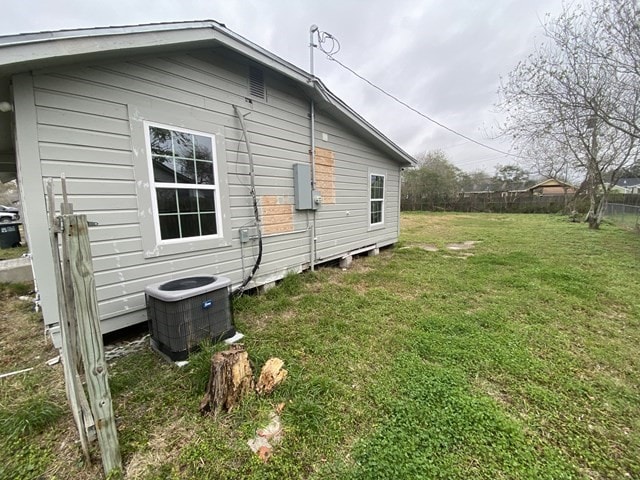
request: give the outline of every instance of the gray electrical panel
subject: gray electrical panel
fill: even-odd
[[[298,210],[313,210],[317,208],[313,200],[311,185],[311,170],[310,165],[304,164],[294,164],[293,167],[295,208]]]

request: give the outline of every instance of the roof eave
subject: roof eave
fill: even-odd
[[[528,188],[528,190],[532,190],[536,188],[542,187],[546,186],[544,184],[549,182],[550,181],[554,181],[568,188],[576,188],[576,187],[566,182],[553,178],[548,178]]]
[[[328,89],[320,79],[295,66],[239,35],[223,27],[225,33],[232,41],[224,45],[237,51],[299,82],[308,95],[315,100],[318,100],[332,106],[361,129],[364,134],[372,136],[378,145],[392,155],[403,167],[409,167],[417,164],[414,158],[407,153],[358,114]],[[256,58],[255,52],[264,57]]]
[[[364,119],[329,90],[319,80],[303,70],[230,30],[225,25],[213,20],[71,30],[0,37],[0,77],[32,69],[65,64],[79,59],[100,58],[117,52],[118,56],[141,53],[155,48],[182,48],[186,46],[198,47],[214,43],[232,50],[297,82],[309,97],[332,108],[355,125],[366,136],[403,166],[415,165],[415,160],[408,154]]]

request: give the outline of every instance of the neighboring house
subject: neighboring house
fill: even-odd
[[[528,180],[513,182],[495,182],[477,186],[473,191],[464,192],[463,196],[467,197],[475,195],[498,195],[503,198],[508,198],[513,199],[528,195],[543,196],[552,196],[568,194],[573,194],[578,190],[572,185],[554,178],[550,178],[542,181]]]
[[[392,244],[399,239],[400,169],[413,165],[413,159],[330,92],[319,80],[212,20],[36,33],[0,37],[0,101],[11,102],[13,113],[0,108],[0,167],[4,177],[17,174],[23,215],[46,325],[52,327],[59,322],[52,255],[49,243],[44,181],[54,177],[57,209],[61,199],[60,175],[64,172],[73,209],[99,224],[89,229],[102,330],[104,334],[146,320],[144,287],[152,283],[197,274],[225,275],[236,288],[250,272],[258,255],[258,232],[254,223],[247,141],[253,152],[256,190],[263,235],[263,260],[250,286],[259,286],[326,261]],[[236,107],[243,117],[249,134],[245,137]]]
[[[554,178],[549,178],[534,185],[528,188],[528,191],[532,194],[538,196],[555,196],[576,193],[577,189],[572,185]]]
[[[636,194],[640,193],[640,178],[620,178],[616,183],[611,189],[611,193]]]

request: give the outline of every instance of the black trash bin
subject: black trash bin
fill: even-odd
[[[9,248],[20,246],[20,242],[21,240],[19,228],[20,223],[0,223],[0,248],[4,249]]]

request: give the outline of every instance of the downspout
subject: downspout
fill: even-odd
[[[263,245],[260,218],[255,187],[255,178],[254,165],[250,141],[249,140],[244,118],[239,109],[236,105],[233,105],[234,110],[239,119],[243,133],[247,150],[250,170],[250,192],[252,197],[255,221],[257,230],[258,244],[258,256],[250,273],[243,281],[241,285],[234,291],[234,294],[241,294],[246,286],[254,276],[260,265],[262,259]]]
[[[315,190],[315,115],[315,103],[312,97],[310,100],[310,151],[311,173],[311,187],[312,195]],[[316,210],[311,210],[312,219],[311,224],[310,247],[310,267],[311,271],[315,271],[316,251]],[[313,37],[318,30],[317,24],[310,27],[310,38],[309,42],[310,54],[310,70],[312,87],[315,92],[315,83],[314,64],[313,49],[315,46]]]

